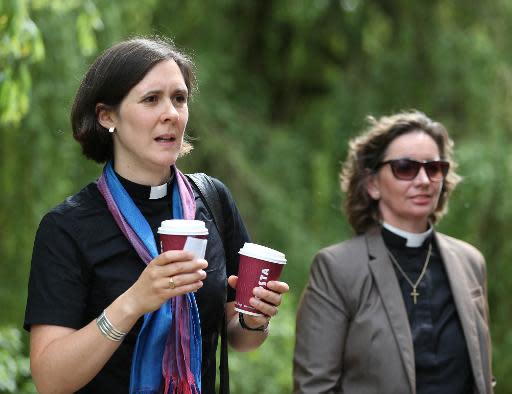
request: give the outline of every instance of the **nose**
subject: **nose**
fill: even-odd
[[[415,182],[421,184],[428,184],[430,183],[430,179],[427,174],[425,168],[422,166],[419,171],[416,177],[415,178]]]
[[[165,101],[165,102],[161,117],[163,122],[167,121],[176,122],[179,118],[179,113],[171,99],[169,99]]]

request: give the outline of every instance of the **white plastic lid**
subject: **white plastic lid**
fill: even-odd
[[[208,235],[208,230],[203,221],[199,220],[171,219],[173,220],[168,220],[162,221],[161,225],[158,229],[158,234],[181,235]]]
[[[286,259],[284,254],[278,251],[261,245],[246,242],[242,248],[240,249],[239,254],[258,259],[268,261],[279,264],[286,264]]]

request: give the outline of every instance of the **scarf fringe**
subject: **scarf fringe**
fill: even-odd
[[[180,382],[180,384],[173,390],[172,394],[199,394],[199,392],[196,386],[195,385],[191,385],[187,382]]]
[[[169,377],[171,376],[166,376],[165,381],[165,385],[162,394],[200,394],[200,391],[196,384],[195,385],[193,374],[187,376],[187,380],[180,380],[176,385],[174,380]]]

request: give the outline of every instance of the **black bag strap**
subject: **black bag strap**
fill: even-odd
[[[221,237],[224,249],[225,251],[225,224],[220,199],[220,195],[211,177],[203,173],[185,174],[195,187],[213,218],[216,227]],[[228,356],[227,333],[227,327],[226,314],[222,320],[221,335],[221,347],[220,364],[219,368],[220,372],[220,389],[219,394],[229,394],[229,377]]]
[[[223,213],[220,199],[220,195],[211,177],[204,173],[194,173],[190,174],[186,174],[195,186],[201,197],[206,204],[207,209],[212,215],[216,226],[222,239],[223,244],[225,243],[224,236],[225,227]]]

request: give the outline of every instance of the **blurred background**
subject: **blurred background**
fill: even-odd
[[[83,158],[71,135],[69,115],[72,99],[85,70],[96,55],[114,42],[138,34],[159,34],[172,37],[177,45],[193,56],[197,66],[199,89],[190,106],[189,134],[194,138],[194,152],[179,163],[182,170],[189,172],[201,171],[222,179],[231,189],[255,241],[286,252],[289,262],[283,275],[292,287],[279,315],[273,320],[271,337],[257,352],[230,355],[232,393],[290,393],[294,334],[294,314],[315,250],[353,235],[339,207],[343,198],[339,190],[338,173],[346,154],[348,139],[360,132],[368,114],[379,116],[414,107],[446,125],[456,143],[455,154],[463,181],[452,196],[449,212],[437,229],[476,245],[487,258],[494,368],[498,393],[512,393],[512,339],[510,290],[512,286],[512,244],[510,237],[512,210],[512,113],[512,1],[500,0],[491,2],[438,0],[422,1],[396,0],[219,0],[210,2],[198,0],[0,0],[0,393],[34,393],[28,370],[27,334],[21,330],[34,234],[44,213],[100,174],[102,167]]]

